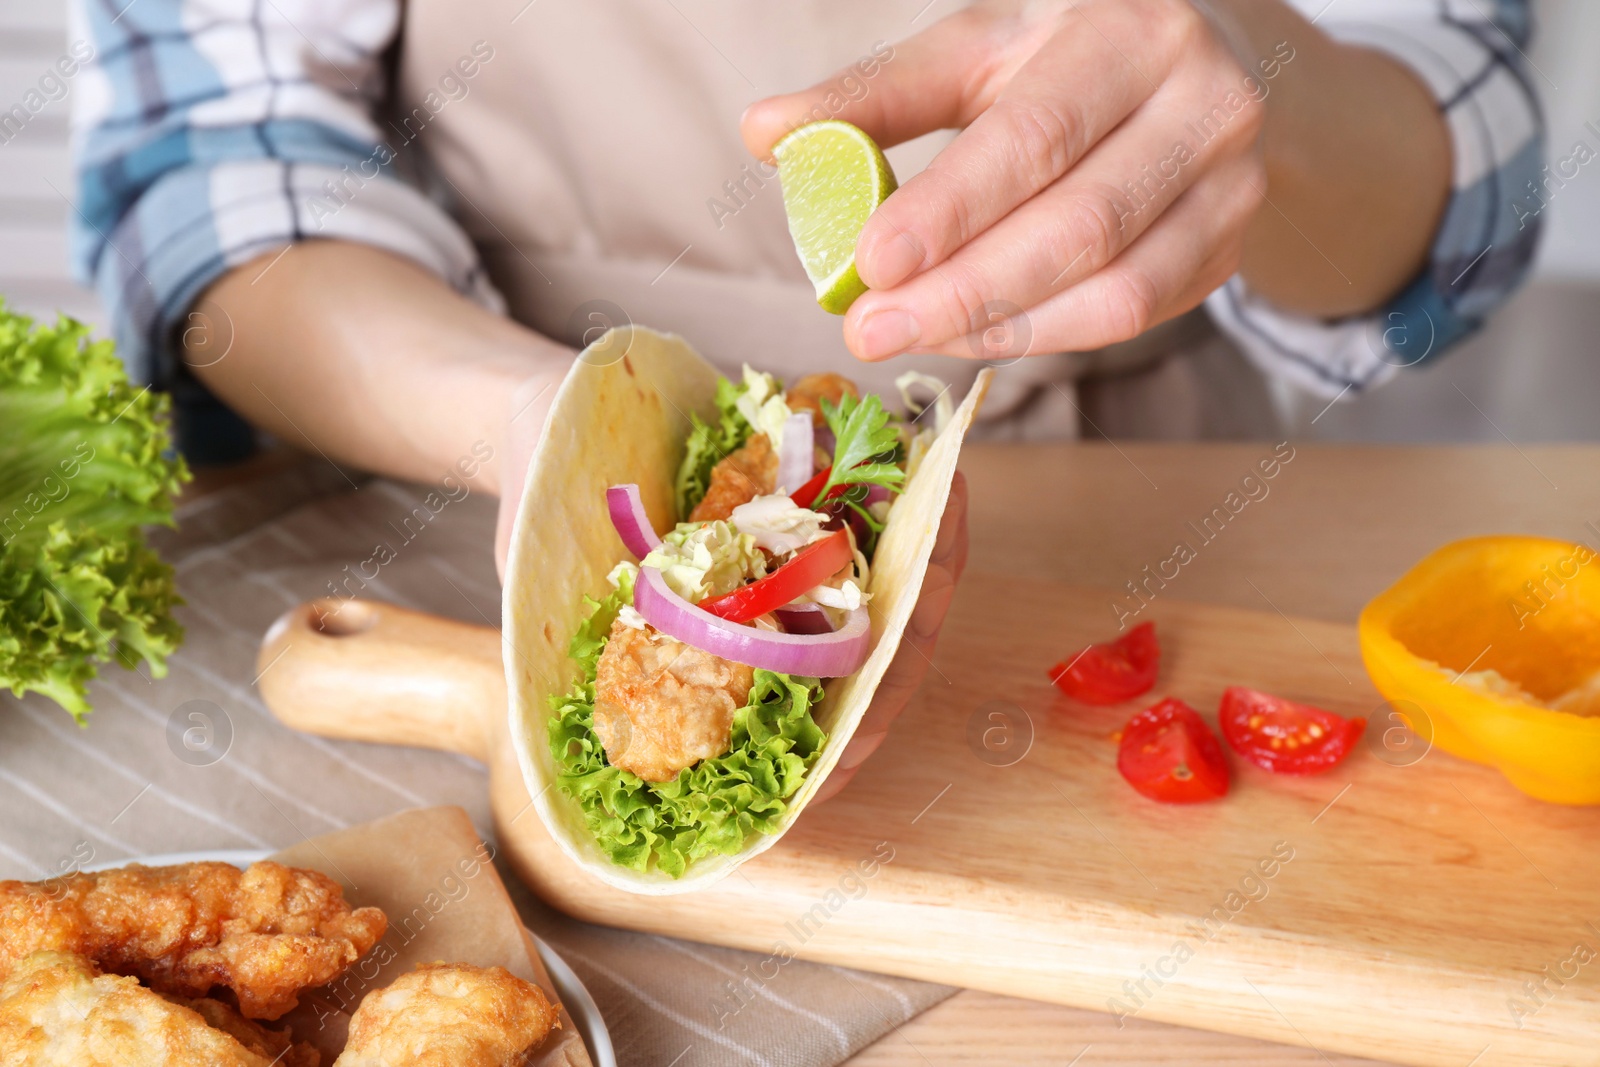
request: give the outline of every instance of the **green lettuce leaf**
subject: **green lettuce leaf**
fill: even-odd
[[[730,752],[681,771],[675,780],[655,784],[609,764],[593,728],[595,668],[620,607],[632,603],[633,575],[621,572],[619,587],[603,601],[585,598],[592,612],[573,638],[569,650],[583,674],[568,695],[552,697],[548,737],[557,763],[557,786],[581,805],[588,826],[603,851],[617,864],[642,872],[654,866],[675,878],[683,876],[690,863],[710,855],[737,853],[752,835],[772,833],[827,738],[810,713],[823,694],[820,680],[756,669],[747,705],[734,713]]]
[[[709,487],[711,471],[715,464],[745,444],[752,432],[752,426],[738,410],[737,401],[749,388],[744,382],[737,383],[719,377],[714,400],[720,413],[715,423],[707,423],[696,413],[691,413],[691,429],[688,435],[686,451],[675,480],[675,497],[680,520],[685,519],[704,497]]]
[[[178,603],[172,570],[144,545],[142,526],[172,523],[173,496],[189,475],[181,459],[172,453],[167,432],[168,396],[131,385],[109,341],[88,342],[88,327],[64,317],[50,327],[0,308],[0,685],[19,697],[27,691],[41,691],[80,719],[89,709],[85,691],[102,662],[115,659],[130,669],[142,661],[157,678],[183,635],[170,610]]]

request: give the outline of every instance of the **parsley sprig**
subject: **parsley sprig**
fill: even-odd
[[[813,507],[821,508],[841,500],[865,518],[875,532],[882,527],[860,504],[869,486],[879,486],[893,492],[902,491],[906,474],[895,461],[900,448],[899,430],[890,424],[890,415],[877,396],[855,397],[845,393],[837,406],[824,397],[821,401],[823,414],[835,438],[833,463],[829,477],[814,501]],[[830,494],[839,486],[849,487],[845,493],[830,500]]]

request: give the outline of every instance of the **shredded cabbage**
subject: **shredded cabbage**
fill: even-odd
[[[729,520],[741,533],[752,536],[756,546],[779,557],[793,552],[826,535],[822,529],[826,516],[810,508],[799,508],[787,494],[760,495],[732,510]]]
[[[919,422],[930,406],[935,410],[932,425],[924,424],[918,427],[916,421],[907,422],[902,430],[908,437],[905,469],[907,483],[914,477],[929,449],[953,417],[954,407],[950,386],[937,377],[909,370],[894,379],[910,418]],[[913,399],[911,389],[916,386],[921,386],[934,392],[934,399],[925,403]]]
[[[714,520],[702,523],[681,523],[663,537],[661,543],[641,561],[641,565],[659,569],[670,590],[691,603],[697,603],[707,597],[724,595],[742,586],[748,578],[765,577],[766,557],[759,551],[754,537],[737,530],[725,520]]]
[[[934,408],[935,414],[932,429],[936,437],[950,421],[954,412],[954,401],[950,393],[950,386],[936,376],[914,371],[908,371],[895,378],[895,384],[910,417],[919,419],[930,405]],[[914,386],[921,386],[932,391],[935,395],[931,401],[921,402],[914,400],[910,392]]]
[[[737,409],[754,431],[765,434],[774,452],[781,451],[784,427],[791,413],[786,401],[781,382],[771,374],[754,370],[746,364],[743,369],[744,391],[737,401]]]
[[[603,601],[584,598],[593,611],[572,639],[569,652],[579,664],[583,675],[566,696],[552,696],[548,733],[557,768],[557,787],[578,802],[599,847],[615,863],[642,872],[653,866],[675,878],[682,877],[690,863],[714,854],[737,854],[753,834],[772,834],[827,738],[810,714],[822,695],[821,680],[756,669],[747,705],[734,713],[730,751],[685,769],[674,780],[655,784],[609,764],[593,728],[595,670],[617,614],[633,600],[633,574],[619,569],[612,572],[620,586]]]
[[[809,591],[809,598],[816,603],[826,607],[844,611],[851,611],[855,610],[871,599],[871,594],[864,593],[854,580],[846,579],[838,589],[828,585],[820,585]]]

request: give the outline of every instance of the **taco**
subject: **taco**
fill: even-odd
[[[810,375],[789,383],[748,367],[737,381],[723,378],[680,338],[630,326],[607,334],[583,352],[558,390],[529,470],[507,568],[504,603],[512,738],[533,802],[553,838],[578,865],[611,885],[641,893],[676,893],[708,885],[776,842],[824,781],[860,721],[900,641],[920,589],[955,471],[957,452],[988,384],[985,371],[959,408],[936,378],[902,375],[905,415],[838,375]]]

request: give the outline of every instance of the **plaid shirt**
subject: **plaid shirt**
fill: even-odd
[[[74,131],[78,210],[71,241],[75,270],[96,286],[113,319],[116,339],[134,375],[159,379],[170,366],[174,334],[205,287],[229,268],[308,236],[364,242],[410,258],[487,307],[502,307],[468,238],[443,209],[382,162],[375,116],[385,83],[382,56],[396,35],[402,0],[74,0],[75,34],[96,47],[75,98]],[[1527,0],[1294,0],[1295,5],[1335,38],[1379,49],[1413,69],[1434,93],[1449,126],[1455,152],[1452,195],[1425,269],[1390,305],[1366,316],[1330,322],[1280,311],[1236,276],[1206,300],[1214,320],[1267,372],[1329,397],[1362,390],[1441,352],[1471,332],[1526,274],[1537,242],[1538,213],[1527,206],[1543,175],[1542,115],[1521,51],[1529,35]],[[329,181],[347,180],[346,168],[373,179],[338,213],[308,214]]]

